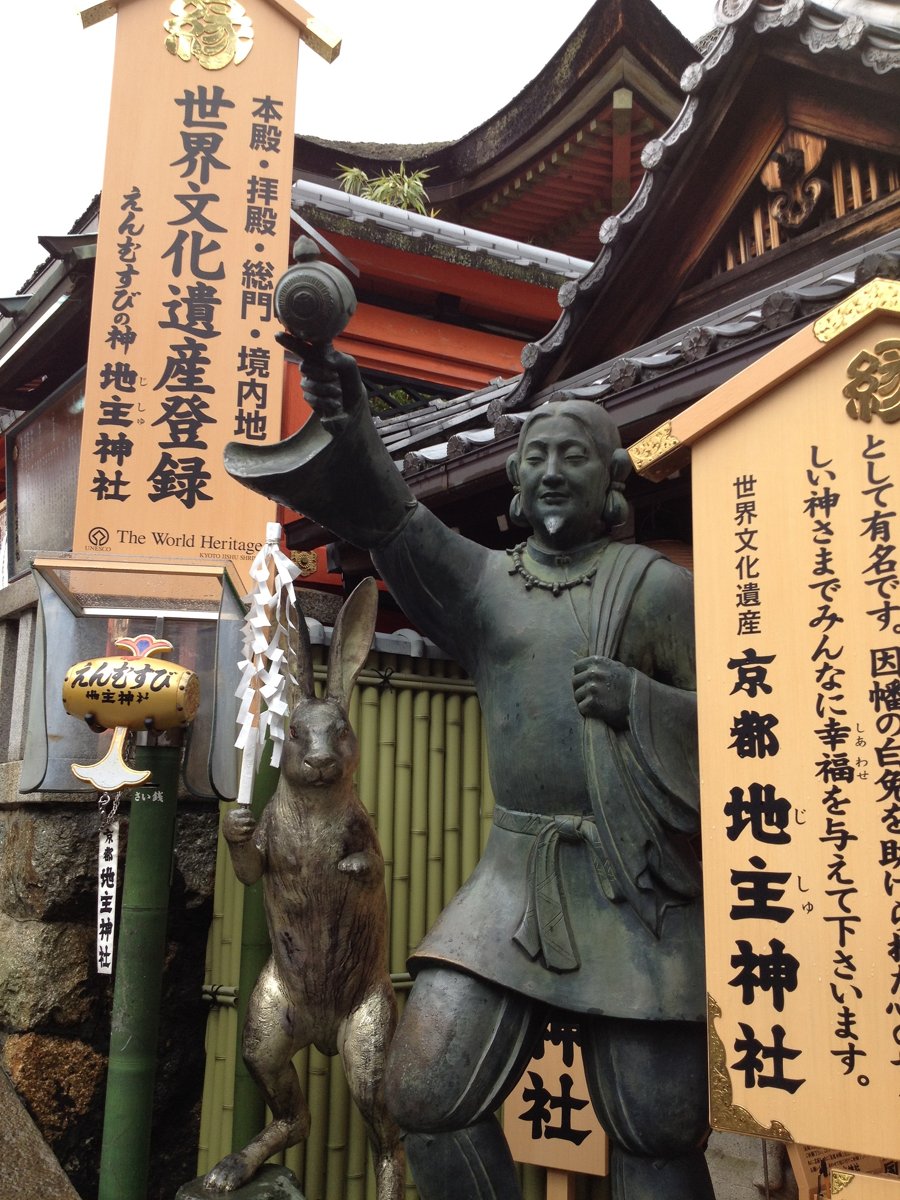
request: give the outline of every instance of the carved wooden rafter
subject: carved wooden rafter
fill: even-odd
[[[809,222],[821,202],[830,192],[830,184],[814,174],[822,162],[827,146],[826,139],[809,133],[789,129],[774,151],[760,175],[760,181],[772,196],[769,206],[770,217],[782,228],[789,232],[796,232]]]

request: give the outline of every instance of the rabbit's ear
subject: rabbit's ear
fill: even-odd
[[[357,587],[341,609],[335,625],[329,656],[326,695],[346,707],[357,676],[367,657],[373,641],[378,604],[377,586],[373,578],[367,577]]]
[[[314,684],[312,654],[309,633],[305,618],[296,597],[290,599],[288,647],[287,664],[289,673],[288,700],[289,712],[293,709],[300,699],[311,698],[314,694]]]

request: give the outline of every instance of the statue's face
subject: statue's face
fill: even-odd
[[[522,512],[534,531],[534,539],[538,546],[554,551],[572,549],[596,540],[605,532],[603,513],[610,482],[609,459],[611,448],[605,455],[580,421],[562,413],[532,420],[518,452],[518,471]]]

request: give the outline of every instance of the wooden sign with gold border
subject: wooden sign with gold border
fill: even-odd
[[[274,514],[272,504],[229,479],[222,464],[222,448],[231,439],[261,442],[279,440],[284,354],[275,341],[274,284],[288,262],[298,35],[310,15],[288,0],[232,0],[224,4],[186,4],[179,0],[132,0],[87,11],[88,22],[117,10],[116,53],[100,221],[73,548],[78,551],[176,558],[230,559],[244,575]]]
[[[884,1176],[896,1183],[898,1179],[898,1162],[874,1156],[868,1156],[790,1143],[787,1148],[789,1160],[797,1183],[800,1200],[826,1200],[841,1193],[846,1186],[846,1181],[855,1177]]]
[[[900,1151],[900,479],[900,284],[878,281],[823,318],[672,421],[649,460],[633,447],[635,463],[656,476],[691,449],[693,481],[699,711],[713,1126],[722,1129],[895,1159]]]
[[[832,1174],[830,1196],[846,1196],[846,1200],[900,1200],[900,1179],[890,1175],[870,1175],[854,1172],[840,1172],[836,1171]]]

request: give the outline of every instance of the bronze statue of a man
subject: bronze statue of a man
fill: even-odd
[[[388,1065],[388,1103],[403,1130],[413,1175],[424,1200],[514,1200],[520,1193],[502,1131],[493,1114],[519,1078],[552,1011],[562,1010],[579,1022],[591,1099],[612,1141],[613,1200],[713,1200],[703,1149],[708,1131],[700,874],[691,840],[699,827],[691,581],[687,573],[647,548],[612,542],[607,531],[625,516],[622,482],[629,466],[612,419],[592,402],[567,399],[538,408],[527,419],[508,469],[515,491],[511,514],[533,529],[529,540],[512,552],[491,551],[454,533],[414,500],[375,432],[355,362],[346,356],[298,344],[313,417],[298,433],[274,447],[229,446],[225,465],[240,481],[320,521],[339,536],[372,551],[375,563],[407,614],[474,678],[484,715],[495,806],[493,828],[482,861],[411,958],[415,981]]]

